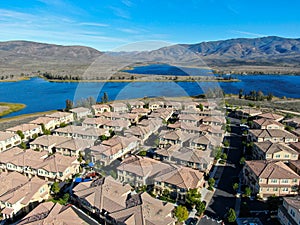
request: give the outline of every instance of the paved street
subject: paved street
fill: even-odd
[[[235,194],[232,187],[233,183],[238,181],[238,176],[240,172],[242,167],[239,165],[239,161],[242,154],[242,148],[241,139],[239,135],[240,133],[240,129],[238,125],[232,123],[231,127],[232,131],[231,135],[227,137],[230,141],[231,145],[229,150],[227,150],[228,158],[228,162],[226,166],[218,166],[217,171],[214,178],[219,178],[217,174],[223,174],[221,175],[215,192],[210,203],[207,208],[205,214],[213,218],[219,219],[223,219],[226,213],[229,208],[239,208],[238,206],[236,207],[236,199]]]

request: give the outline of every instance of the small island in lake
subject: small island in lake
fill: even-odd
[[[2,117],[9,114],[14,112],[19,111],[26,107],[26,105],[25,104],[17,103],[12,103],[0,102],[0,117]]]

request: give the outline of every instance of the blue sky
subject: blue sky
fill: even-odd
[[[251,38],[274,35],[286,37],[295,37],[300,38],[300,0],[294,0],[281,1],[275,0],[254,0],[248,1],[240,0],[112,0],[1,0],[0,4],[0,24],[1,30],[0,41],[15,40],[26,40],[69,45],[84,45],[93,47],[99,50],[111,50],[130,43],[154,40],[175,43],[195,43],[206,41],[243,37]]]

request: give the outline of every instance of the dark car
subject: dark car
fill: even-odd
[[[186,225],[196,225],[197,224],[199,220],[196,218],[188,218],[186,222]]]

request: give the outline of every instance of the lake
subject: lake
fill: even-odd
[[[66,99],[75,100],[92,96],[100,100],[104,92],[108,93],[110,100],[120,99],[141,98],[146,96],[150,97],[155,96],[164,96],[168,97],[177,96],[185,96],[202,94],[204,89],[208,87],[215,87],[219,86],[227,93],[237,94],[240,88],[247,92],[254,90],[261,90],[266,94],[271,91],[275,96],[281,97],[284,96],[294,98],[300,98],[300,76],[280,75],[237,75],[236,77],[242,82],[202,82],[198,83],[194,82],[136,82],[130,83],[126,82],[88,83],[84,82],[80,83],[68,82],[49,82],[40,78],[34,78],[27,80],[16,82],[0,82],[0,102],[10,102],[23,103],[28,106],[21,111],[10,114],[7,117],[23,114],[45,111],[64,108]]]
[[[140,74],[159,75],[165,75],[186,76],[212,76],[212,70],[199,68],[181,67],[174,66],[166,64],[151,64],[149,65],[133,67],[135,68],[128,70],[124,70],[122,71],[134,74]]]

